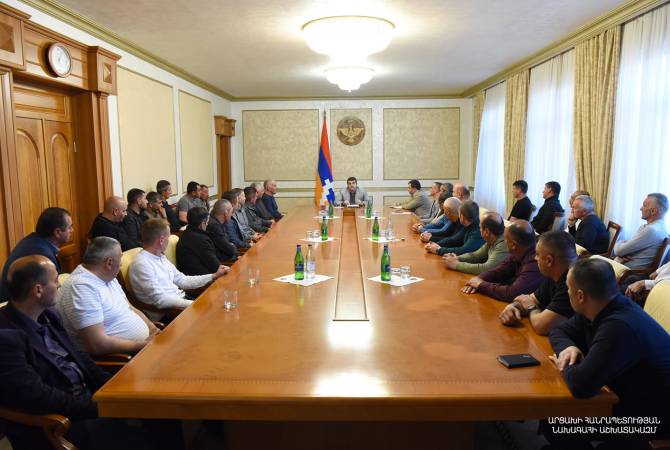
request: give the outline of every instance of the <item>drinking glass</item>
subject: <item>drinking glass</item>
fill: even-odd
[[[313,232],[310,230],[309,229],[306,233],[306,239],[307,241],[311,241],[313,236]]]
[[[260,269],[256,268],[249,268],[248,271],[248,282],[250,287],[253,287],[259,283],[260,273]]]
[[[313,240],[316,242],[320,242],[321,240],[321,230],[319,229],[313,231]]]
[[[401,274],[401,272],[400,268],[396,268],[398,267],[394,268],[391,268],[391,279],[396,279],[400,278]]]
[[[238,294],[237,290],[224,290],[224,307],[226,311],[230,311],[236,309],[238,305]]]
[[[400,267],[401,277],[404,280],[406,280],[410,278],[411,272],[411,267],[408,265],[404,265]]]

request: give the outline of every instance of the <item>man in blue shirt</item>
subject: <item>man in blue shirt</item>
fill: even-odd
[[[9,293],[7,289],[7,274],[10,266],[17,259],[24,256],[33,255],[41,255],[47,257],[54,265],[59,273],[61,272],[61,267],[57,257],[58,249],[70,240],[73,230],[71,215],[67,210],[56,207],[45,208],[39,216],[34,232],[20,240],[9,255],[2,272],[2,283],[0,286],[0,300],[7,301],[9,297]]]
[[[269,179],[264,181],[264,186],[265,192],[261,199],[264,205],[269,212],[276,221],[280,220],[284,216],[279,212],[277,203],[274,197],[277,191],[277,184],[275,180]]]

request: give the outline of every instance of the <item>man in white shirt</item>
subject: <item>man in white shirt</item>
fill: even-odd
[[[628,286],[625,294],[628,296],[632,296],[633,294],[637,294],[643,291],[648,291],[652,289],[657,284],[662,281],[666,280],[670,280],[670,261],[660,267],[657,271],[653,272],[648,280],[640,280],[633,283]]]
[[[90,242],[80,264],[62,286],[58,294],[57,308],[68,333],[79,345],[81,349],[93,355],[100,355],[112,353],[133,353],[139,351],[159,331],[145,315],[129,304],[124,292],[116,278],[120,268],[121,252],[120,244],[115,239],[107,237],[97,237]]]
[[[129,268],[129,279],[131,287],[137,299],[142,302],[161,309],[174,308],[187,308],[193,301],[186,298],[185,290],[198,289],[217,279],[230,271],[229,267],[221,264],[215,273],[195,276],[187,276],[178,270],[164,255],[169,240],[170,232],[168,223],[160,219],[151,219],[144,222],[142,229],[143,249],[133,260]],[[147,311],[148,316],[154,320],[158,320],[162,315]]]
[[[641,219],[646,221],[647,223],[641,226],[630,240],[617,242],[614,247],[613,252],[616,261],[623,264],[632,269],[644,268],[650,265],[653,261],[663,240],[667,237],[667,231],[665,226],[664,217],[668,209],[668,199],[664,194],[658,193],[651,193],[645,199],[641,208]]]

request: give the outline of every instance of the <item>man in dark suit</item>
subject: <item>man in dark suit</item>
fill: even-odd
[[[206,230],[216,249],[217,255],[220,261],[233,262],[237,260],[238,256],[237,249],[229,239],[225,230],[224,224],[229,221],[232,215],[232,206],[228,200],[220,199],[213,206],[208,224]]]
[[[531,224],[536,232],[539,234],[552,230],[555,217],[555,213],[563,213],[564,211],[560,204],[559,198],[561,187],[559,183],[554,181],[546,182],[543,192],[543,196],[545,202],[531,222]]]
[[[568,227],[569,232],[574,238],[576,243],[586,249],[589,253],[594,254],[605,253],[608,249],[610,237],[606,227],[597,215],[593,211],[594,206],[591,197],[587,195],[580,195],[575,198],[572,205],[572,215],[577,221]]]
[[[109,375],[103,371],[85,354],[80,352],[70,340],[56,312],[52,309],[59,286],[58,273],[53,263],[41,255],[20,257],[11,266],[8,273],[10,297],[9,304],[0,311],[0,398],[3,406],[20,410],[30,414],[45,414],[52,413],[65,415],[72,420],[72,426],[65,437],[81,450],[90,449],[102,450],[122,447],[127,449],[162,448],[162,444],[174,448],[181,448],[180,433],[166,429],[154,436],[146,429],[134,428],[119,420],[98,419],[96,406],[92,399],[92,394],[107,381]],[[52,448],[40,429],[9,423],[6,431],[14,450],[38,450]],[[163,442],[166,435],[171,435],[169,441]]]
[[[172,194],[172,190],[170,182],[166,180],[159,180],[156,186],[156,190],[162,198],[162,205],[165,211],[167,221],[169,222],[171,232],[173,233],[177,231],[181,228],[181,224],[178,217],[176,213],[170,206],[167,201]]]
[[[264,183],[260,182],[255,182],[250,185],[257,191],[257,196],[255,208],[259,215],[263,220],[271,221],[273,225],[275,221],[271,213],[269,212],[265,206],[263,198],[265,193]]]
[[[89,232],[89,237],[92,239],[100,236],[104,236],[116,239],[120,244],[123,251],[140,246],[130,240],[126,231],[123,226],[123,221],[127,214],[127,202],[119,196],[113,196],[106,199],[103,212],[96,216]]]
[[[269,179],[264,182],[264,186],[265,192],[261,199],[264,205],[273,217],[273,218],[278,221],[284,216],[279,212],[277,203],[274,197],[277,191],[277,184],[275,180]]]
[[[217,272],[221,266],[222,262],[219,258],[213,242],[206,231],[208,225],[209,215],[206,208],[200,207],[190,208],[187,214],[187,219],[188,225],[177,243],[176,250],[177,268],[186,275],[203,275]]]
[[[70,240],[73,231],[72,220],[69,212],[64,209],[55,207],[45,208],[40,215],[36,224],[35,231],[19,241],[10,254],[4,266],[2,274],[2,283],[0,286],[0,301],[7,301],[9,298],[9,292],[7,288],[7,276],[9,268],[14,261],[21,257],[31,255],[42,255],[49,259],[54,265],[59,273],[61,272],[60,264],[57,258],[58,248]]]
[[[127,194],[127,214],[122,223],[128,237],[128,239],[134,247],[138,247],[142,246],[142,240],[141,233],[142,223],[149,218],[148,217],[146,212],[147,204],[146,194],[143,190],[136,188],[131,188]]]

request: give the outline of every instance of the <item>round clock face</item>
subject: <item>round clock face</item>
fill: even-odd
[[[65,77],[69,75],[72,67],[72,63],[70,55],[67,49],[63,45],[57,44],[53,44],[49,49],[48,54],[48,58],[51,69],[60,77]]]

